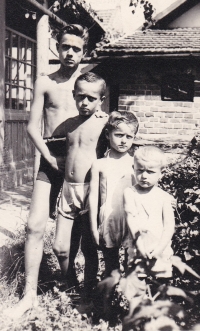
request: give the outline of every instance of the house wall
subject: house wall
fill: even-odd
[[[176,19],[168,25],[168,28],[174,28],[195,27],[200,27],[200,3],[198,4]]]
[[[198,66],[195,69],[194,99],[193,102],[173,101],[161,101],[161,88],[160,84],[162,73],[165,73],[168,66],[163,64],[159,71],[155,69],[155,65],[147,65],[135,72],[131,71],[127,74],[126,80],[120,76],[119,81],[119,87],[118,110],[130,110],[134,112],[139,121],[139,135],[145,138],[149,137],[153,139],[161,137],[171,137],[175,139],[179,138],[180,139],[187,140],[191,139],[200,127],[200,70]],[[177,68],[170,65],[171,73],[177,74]]]

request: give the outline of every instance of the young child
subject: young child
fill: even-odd
[[[126,111],[113,111],[110,116],[106,128],[106,136],[109,141],[110,149],[105,157],[97,160],[93,163],[91,171],[91,178],[89,200],[89,209],[92,234],[96,244],[100,244],[104,255],[105,263],[105,277],[109,276],[112,271],[119,268],[119,248],[122,244],[126,248],[129,244],[128,228],[125,222],[123,206],[123,193],[125,188],[135,183],[133,174],[132,163],[132,157],[128,154],[138,129],[138,122],[133,113]],[[100,196],[99,229],[98,228],[98,211],[99,193]]]
[[[59,213],[54,247],[54,251],[58,258],[63,276],[67,275],[69,260],[75,259],[78,248],[81,235],[82,235],[81,244],[81,249],[85,258],[85,270],[84,275],[85,289],[85,293],[90,294],[94,285],[96,284],[96,276],[98,268],[98,259],[96,246],[93,242],[90,229],[88,210],[88,202],[90,175],[90,168],[97,156],[102,157],[107,147],[102,136],[102,131],[106,125],[108,116],[101,117],[97,117],[96,114],[104,99],[106,85],[104,80],[99,76],[93,73],[89,72],[78,77],[75,83],[74,92],[74,97],[79,114],[78,116],[69,119],[65,122],[67,151],[65,167],[65,177],[58,209]],[[72,228],[76,235],[71,247],[71,253],[70,250]]]
[[[124,206],[128,225],[134,238],[137,239],[136,245],[138,246],[140,253],[144,256],[157,259],[152,271],[157,272],[157,277],[172,277],[172,267],[170,258],[173,254],[173,251],[171,247],[171,241],[174,231],[175,224],[173,211],[172,207],[173,197],[169,194],[158,187],[157,184],[162,175],[162,170],[165,165],[165,155],[159,148],[152,146],[144,146],[146,147],[141,147],[134,153],[134,170],[136,181],[136,185],[125,189],[124,194]]]

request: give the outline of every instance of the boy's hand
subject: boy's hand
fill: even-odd
[[[65,166],[65,158],[63,157],[56,157],[52,155],[51,154],[51,158],[50,158],[49,162],[54,169],[60,171],[60,172],[64,172]]]
[[[107,113],[106,113],[101,110],[97,110],[94,114],[97,118],[101,118],[105,117],[108,118],[109,117]]]
[[[145,250],[144,242],[141,235],[140,235],[137,240],[136,244],[139,251],[143,257],[146,257],[147,255],[146,248]]]
[[[157,259],[160,255],[162,253],[159,248],[160,247],[156,247],[155,249],[150,252],[147,253],[147,255],[149,259],[156,258]]]
[[[65,157],[56,157],[58,169],[59,171],[64,173],[65,171]]]

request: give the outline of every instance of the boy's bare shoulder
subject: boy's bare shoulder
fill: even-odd
[[[108,114],[102,111],[99,110],[95,112],[90,118],[91,121],[95,121],[97,123],[103,123],[105,126],[108,121],[108,117],[109,118]]]
[[[53,82],[53,78],[52,80],[49,76],[51,75],[42,75],[40,76],[36,79],[36,83],[35,83],[39,88],[43,90],[47,90],[49,86],[51,86]]]

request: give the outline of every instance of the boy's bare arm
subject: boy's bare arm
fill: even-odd
[[[42,125],[43,113],[44,101],[44,97],[46,90],[47,81],[47,77],[42,76],[37,79],[35,83],[34,94],[33,102],[32,102],[29,122],[27,128],[28,133],[35,146],[47,161],[56,169],[58,169],[56,158],[51,155],[48,148],[45,143],[42,137],[42,128],[41,130]]]
[[[152,252],[150,252],[150,258],[153,257],[158,257],[164,250],[170,242],[174,233],[175,226],[175,222],[173,209],[171,203],[171,202],[168,198],[168,200],[164,202],[163,211],[163,219],[164,225],[163,232],[158,244]]]
[[[89,203],[89,210],[90,224],[93,237],[96,243],[99,244],[99,235],[97,227],[98,206],[99,194],[99,172],[98,161],[95,161],[92,166],[91,169],[91,179],[90,184]]]
[[[109,146],[108,145],[108,139],[106,137],[105,132],[105,128],[103,128],[103,129],[98,140],[96,151],[97,153],[97,157],[98,159],[103,158],[105,153]],[[105,119],[105,125],[107,122],[107,116]]]

